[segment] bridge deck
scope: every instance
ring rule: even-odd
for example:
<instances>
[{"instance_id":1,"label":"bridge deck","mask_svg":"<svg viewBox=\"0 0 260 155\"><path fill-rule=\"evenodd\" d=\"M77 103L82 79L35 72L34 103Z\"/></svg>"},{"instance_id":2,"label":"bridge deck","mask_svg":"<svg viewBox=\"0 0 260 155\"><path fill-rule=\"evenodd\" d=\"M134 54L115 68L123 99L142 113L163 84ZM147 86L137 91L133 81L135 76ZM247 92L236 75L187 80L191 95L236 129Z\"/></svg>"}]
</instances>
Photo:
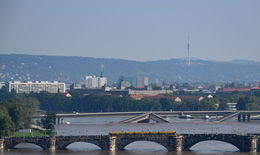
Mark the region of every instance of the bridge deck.
<instances>
[{"instance_id":1,"label":"bridge deck","mask_svg":"<svg viewBox=\"0 0 260 155\"><path fill-rule=\"evenodd\" d=\"M260 114L260 111L153 111L154 114L162 116L175 116L181 113L191 115L226 115L230 113L239 112L241 113L239 114L248 114L255 115ZM145 112L110 112L92 113L65 113L57 114L57 117L88 117L107 116L130 116L139 115L147 112L143 111ZM45 116L46 115L36 115L38 116L34 116L34 118L41 118Z\"/></svg>"},{"instance_id":2,"label":"bridge deck","mask_svg":"<svg viewBox=\"0 0 260 155\"><path fill-rule=\"evenodd\" d=\"M138 123L149 119L154 121L158 123L168 123L170 122L165 119L161 117L160 116L153 113L143 113L145 114L138 115L125 120L118 122L121 123Z\"/></svg>"}]
</instances>

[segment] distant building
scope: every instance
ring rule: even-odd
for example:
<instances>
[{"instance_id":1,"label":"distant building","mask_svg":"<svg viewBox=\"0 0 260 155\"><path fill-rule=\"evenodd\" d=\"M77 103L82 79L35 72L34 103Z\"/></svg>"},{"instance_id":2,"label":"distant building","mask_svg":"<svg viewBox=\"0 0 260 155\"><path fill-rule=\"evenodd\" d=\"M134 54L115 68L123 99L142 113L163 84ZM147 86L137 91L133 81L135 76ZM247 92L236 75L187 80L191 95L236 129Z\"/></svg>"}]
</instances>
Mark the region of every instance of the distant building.
<instances>
[{"instance_id":1,"label":"distant building","mask_svg":"<svg viewBox=\"0 0 260 155\"><path fill-rule=\"evenodd\" d=\"M149 85L149 81L148 77L137 77L136 80L136 87L139 88L143 88Z\"/></svg>"},{"instance_id":2,"label":"distant building","mask_svg":"<svg viewBox=\"0 0 260 155\"><path fill-rule=\"evenodd\" d=\"M7 83L1 82L0 83L0 89L4 88L6 84Z\"/></svg>"},{"instance_id":3,"label":"distant building","mask_svg":"<svg viewBox=\"0 0 260 155\"><path fill-rule=\"evenodd\" d=\"M38 93L42 91L45 91L51 93L65 93L66 89L66 84L62 82L54 81L55 82L41 81L37 81L33 82L31 81L25 82L15 81L13 82L8 82L7 87L7 88L10 93L13 89L16 93L28 93L32 92L34 93Z\"/></svg>"},{"instance_id":4,"label":"distant building","mask_svg":"<svg viewBox=\"0 0 260 155\"><path fill-rule=\"evenodd\" d=\"M260 87L256 86L255 86L251 88L251 92L259 92L260 91Z\"/></svg>"},{"instance_id":5,"label":"distant building","mask_svg":"<svg viewBox=\"0 0 260 155\"><path fill-rule=\"evenodd\" d=\"M205 98L202 96L175 96L177 97L173 100L176 102L200 102Z\"/></svg>"},{"instance_id":6,"label":"distant building","mask_svg":"<svg viewBox=\"0 0 260 155\"><path fill-rule=\"evenodd\" d=\"M166 90L162 89L164 90L129 90L129 95L151 95L151 96L163 94L170 94L174 92L171 90Z\"/></svg>"},{"instance_id":7,"label":"distant building","mask_svg":"<svg viewBox=\"0 0 260 155\"><path fill-rule=\"evenodd\" d=\"M227 105L228 110L232 111L236 111L238 109L236 107L237 103L226 103Z\"/></svg>"},{"instance_id":8,"label":"distant building","mask_svg":"<svg viewBox=\"0 0 260 155\"><path fill-rule=\"evenodd\" d=\"M82 85L78 83L74 83L72 84L70 89L82 89Z\"/></svg>"},{"instance_id":9,"label":"distant building","mask_svg":"<svg viewBox=\"0 0 260 155\"><path fill-rule=\"evenodd\" d=\"M223 93L227 92L225 93L234 92L248 92L252 89L248 88L222 88L217 91L219 92L225 92Z\"/></svg>"},{"instance_id":10,"label":"distant building","mask_svg":"<svg viewBox=\"0 0 260 155\"><path fill-rule=\"evenodd\" d=\"M121 88L123 89L128 88L132 86L130 82L128 81L122 81L121 84Z\"/></svg>"},{"instance_id":11,"label":"distant building","mask_svg":"<svg viewBox=\"0 0 260 155\"><path fill-rule=\"evenodd\" d=\"M107 78L105 77L99 76L101 77L91 76L86 76L85 79L85 88L90 89L98 89L102 88L102 87L107 85Z\"/></svg>"},{"instance_id":12,"label":"distant building","mask_svg":"<svg viewBox=\"0 0 260 155\"><path fill-rule=\"evenodd\" d=\"M222 88L218 89L217 94L229 94L227 95L234 94L238 94L236 93L245 94L251 94L253 92L258 92L260 91L260 87L256 86L255 86L251 88Z\"/></svg>"},{"instance_id":13,"label":"distant building","mask_svg":"<svg viewBox=\"0 0 260 155\"><path fill-rule=\"evenodd\" d=\"M141 99L145 98L146 99L151 99L156 101L160 101L160 99L168 99L172 100L176 102L190 102L188 101L199 102L201 101L205 98L201 96L164 96L158 95L146 94L144 95L130 95L130 97L131 97L138 100Z\"/></svg>"},{"instance_id":14,"label":"distant building","mask_svg":"<svg viewBox=\"0 0 260 155\"><path fill-rule=\"evenodd\" d=\"M212 99L213 97L210 93L207 97L208 99Z\"/></svg>"},{"instance_id":15,"label":"distant building","mask_svg":"<svg viewBox=\"0 0 260 155\"><path fill-rule=\"evenodd\" d=\"M129 87L140 88L144 88L148 86L149 84L149 78L147 77L124 77L123 77L121 82L120 80L121 87L125 87L125 88Z\"/></svg>"},{"instance_id":16,"label":"distant building","mask_svg":"<svg viewBox=\"0 0 260 155\"><path fill-rule=\"evenodd\" d=\"M130 86L135 87L136 87L136 78L134 77L123 77L123 80L121 84L123 84L123 87L132 87Z\"/></svg>"}]
</instances>

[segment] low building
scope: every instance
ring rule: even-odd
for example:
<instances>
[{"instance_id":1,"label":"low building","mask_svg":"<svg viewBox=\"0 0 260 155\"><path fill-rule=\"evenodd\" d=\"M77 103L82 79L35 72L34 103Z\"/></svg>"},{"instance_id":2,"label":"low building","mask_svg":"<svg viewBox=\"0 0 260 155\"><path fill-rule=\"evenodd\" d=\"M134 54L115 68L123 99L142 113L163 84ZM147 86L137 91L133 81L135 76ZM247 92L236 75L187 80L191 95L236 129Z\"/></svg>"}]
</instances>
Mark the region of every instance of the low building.
<instances>
[{"instance_id":1,"label":"low building","mask_svg":"<svg viewBox=\"0 0 260 155\"><path fill-rule=\"evenodd\" d=\"M250 94L251 88L222 88L218 89L216 93L220 95L229 94L235 94L239 93L246 94Z\"/></svg>"},{"instance_id":2,"label":"low building","mask_svg":"<svg viewBox=\"0 0 260 155\"><path fill-rule=\"evenodd\" d=\"M4 88L6 84L7 83L1 82L0 83L0 89Z\"/></svg>"},{"instance_id":3,"label":"low building","mask_svg":"<svg viewBox=\"0 0 260 155\"><path fill-rule=\"evenodd\" d=\"M131 95L129 96L137 100L144 99L149 99L157 101L160 101L160 99L168 99L172 100L176 102L183 102L181 101L186 102L184 101L188 102L186 101L190 102L188 101L199 102L201 101L205 98L201 96L170 96L154 95Z\"/></svg>"},{"instance_id":4,"label":"low building","mask_svg":"<svg viewBox=\"0 0 260 155\"><path fill-rule=\"evenodd\" d=\"M152 96L156 95L165 94L170 94L174 92L171 90L129 90L129 95L152 95Z\"/></svg>"},{"instance_id":5,"label":"low building","mask_svg":"<svg viewBox=\"0 0 260 155\"><path fill-rule=\"evenodd\" d=\"M227 105L228 110L232 111L236 111L238 109L236 107L237 103L226 103Z\"/></svg>"},{"instance_id":6,"label":"low building","mask_svg":"<svg viewBox=\"0 0 260 155\"><path fill-rule=\"evenodd\" d=\"M251 88L251 92L260 92L260 87L256 86L255 86Z\"/></svg>"},{"instance_id":7,"label":"low building","mask_svg":"<svg viewBox=\"0 0 260 155\"><path fill-rule=\"evenodd\" d=\"M15 82L8 82L7 87L7 88L10 93L13 89L16 93L29 93L33 92L34 93L38 93L44 91L51 93L65 93L66 91L66 84L63 82L53 81L55 82L43 81L36 81L32 82L32 81L23 82L17 81L13 81Z\"/></svg>"}]
</instances>

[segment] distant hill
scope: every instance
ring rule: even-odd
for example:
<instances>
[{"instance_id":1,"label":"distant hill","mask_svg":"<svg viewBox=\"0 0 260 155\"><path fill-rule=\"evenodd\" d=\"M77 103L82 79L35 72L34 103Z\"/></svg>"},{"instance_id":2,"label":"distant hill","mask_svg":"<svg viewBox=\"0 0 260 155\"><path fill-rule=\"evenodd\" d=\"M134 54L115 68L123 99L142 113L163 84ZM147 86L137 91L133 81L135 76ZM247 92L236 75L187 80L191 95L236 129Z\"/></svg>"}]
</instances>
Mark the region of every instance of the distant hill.
<instances>
[{"instance_id":1,"label":"distant hill","mask_svg":"<svg viewBox=\"0 0 260 155\"><path fill-rule=\"evenodd\" d=\"M226 62L208 61L197 59L193 59L190 67L187 66L184 59L175 59L152 61L142 62L118 59L108 59L84 57L64 56L41 56L17 54L0 54L0 81L20 80L21 81L25 80L52 81L78 82L83 81L83 77L87 75L94 75L99 76L102 70L104 76L108 77L109 82L117 81L120 76L148 76L153 82L155 79L176 82L228 82L226 81L242 82L246 81L248 82L260 80L260 62L237 60Z\"/></svg>"}]
</instances>

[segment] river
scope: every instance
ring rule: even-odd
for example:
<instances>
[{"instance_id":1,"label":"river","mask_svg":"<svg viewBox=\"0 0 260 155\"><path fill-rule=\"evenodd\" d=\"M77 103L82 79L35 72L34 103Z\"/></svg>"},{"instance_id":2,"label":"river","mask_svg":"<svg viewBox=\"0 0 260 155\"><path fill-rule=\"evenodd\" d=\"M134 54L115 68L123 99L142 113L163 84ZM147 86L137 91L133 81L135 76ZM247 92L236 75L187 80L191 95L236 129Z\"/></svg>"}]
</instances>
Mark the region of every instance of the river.
<instances>
[{"instance_id":1,"label":"river","mask_svg":"<svg viewBox=\"0 0 260 155\"><path fill-rule=\"evenodd\" d=\"M71 118L65 118L64 121L71 123L68 125L56 125L57 135L106 135L110 132L114 132L142 131L175 131L178 133L234 133L238 134L255 133L260 133L260 121L242 122L238 122L234 119L225 122L217 123L209 120L193 119L188 120L171 117L166 118L172 123L148 123L126 124L119 124L118 122L129 117L75 117ZM252 155L249 153L242 153L234 146L225 142L215 141L207 141L198 143L193 146L189 152L175 153L177 152L168 152L164 147L157 143L140 141L132 143L127 146L125 151L110 152L108 151L102 151L96 146L92 144L79 142L71 144L66 148L69 150L63 151L50 152L48 151L42 151L40 147L30 144L20 144L16 146L18 149L3 151L0 154L3 155L15 155L19 154L34 155L82 155L120 155L148 155L152 154L161 155L188 155L211 154L245 155ZM254 155L260 155L260 153L254 153Z\"/></svg>"}]
</instances>

